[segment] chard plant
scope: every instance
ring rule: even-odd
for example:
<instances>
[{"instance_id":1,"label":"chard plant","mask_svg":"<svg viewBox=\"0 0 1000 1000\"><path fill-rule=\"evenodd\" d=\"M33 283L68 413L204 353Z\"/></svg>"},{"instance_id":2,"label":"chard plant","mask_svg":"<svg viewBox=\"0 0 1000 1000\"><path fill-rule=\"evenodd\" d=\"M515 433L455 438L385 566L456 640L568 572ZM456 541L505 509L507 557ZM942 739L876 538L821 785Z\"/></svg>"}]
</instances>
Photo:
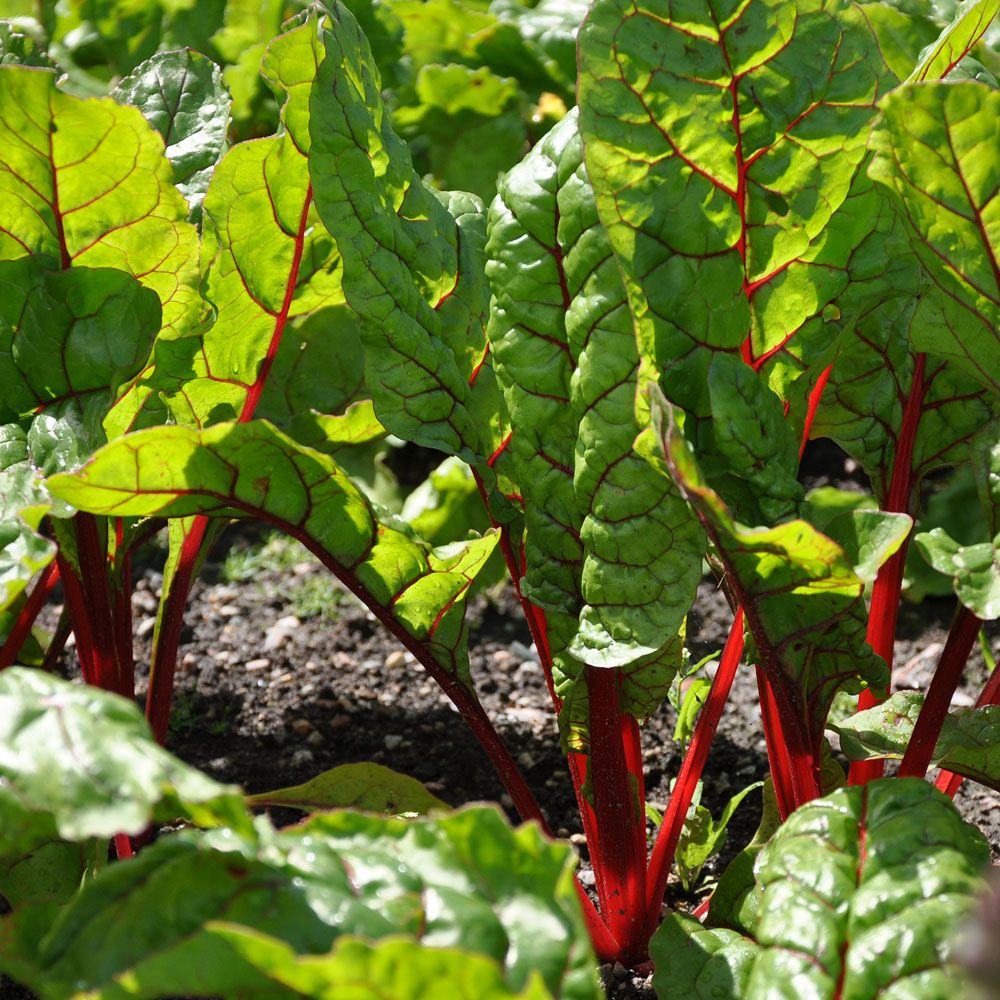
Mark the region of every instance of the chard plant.
<instances>
[{"instance_id":1,"label":"chard plant","mask_svg":"<svg viewBox=\"0 0 1000 1000\"><path fill-rule=\"evenodd\" d=\"M127 596L130 546L165 518L171 536L146 704L154 735L163 741L186 596L210 541L229 517L267 519L309 548L439 683L473 729L521 816L547 830L544 812L479 701L470 677L463 608L471 585L495 549L501 552L542 662L594 870L597 901L575 889L597 957L644 969L653 960L659 995L761 997L807 986L816 996L945 995L957 978L955 933L983 885L986 842L948 802L965 777L999 788L996 671L971 710L948 709L983 622L1000 615L999 211L1000 106L987 30L1000 4L968 0L941 31L930 12L831 0L673 5L596 0L578 34L577 104L506 173L488 211L476 194L440 190L423 177L385 106L378 59L347 5L311 7L265 48L261 72L282 107L277 134L224 149L225 100L211 66L186 53L154 57L108 99L69 97L46 70L1 66L0 375L4 388L7 663L59 571L86 681L122 695L134 694ZM754 670L770 767L769 825L728 870L699 919L661 914L668 877L740 662ZM924 480L932 471L971 466L990 537L966 546L937 529L913 541L937 570L953 578L959 609L928 691L891 694L892 655L905 561ZM349 447L384 432L467 463L490 522L490 530L437 548L367 495L350 472ZM641 726L665 697L683 661L684 625L706 559L731 603L734 621L652 846L648 852ZM808 438L833 438L870 476L876 507L804 493L796 474ZM9 953L35 982L72 935L67 916L59 924L14 936ZM277 965L330 950L327 932L261 945ZM116 833L121 857L141 822L86 833ZM826 733L837 732L850 774L833 761ZM292 397L282 382L296 363L306 373ZM157 103L166 79L179 85L178 100ZM881 779L885 759L900 759L899 777ZM134 995L157 995L129 971ZM213 113L176 115L184 101ZM837 697L852 711L829 718Z\"/></svg>"}]
</instances>

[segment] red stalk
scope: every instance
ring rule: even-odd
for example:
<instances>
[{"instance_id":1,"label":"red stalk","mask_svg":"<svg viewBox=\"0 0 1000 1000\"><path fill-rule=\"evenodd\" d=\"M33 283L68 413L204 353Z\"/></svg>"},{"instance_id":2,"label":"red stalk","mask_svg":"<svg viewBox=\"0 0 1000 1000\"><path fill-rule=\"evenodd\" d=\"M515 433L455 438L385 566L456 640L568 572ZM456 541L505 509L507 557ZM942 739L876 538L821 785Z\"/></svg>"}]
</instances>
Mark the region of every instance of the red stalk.
<instances>
[{"instance_id":1,"label":"red stalk","mask_svg":"<svg viewBox=\"0 0 1000 1000\"><path fill-rule=\"evenodd\" d=\"M0 670L12 665L26 640L34 623L45 604L59 578L57 563L53 561L43 569L24 606L19 613L10 633L0 649Z\"/></svg>"},{"instance_id":2,"label":"red stalk","mask_svg":"<svg viewBox=\"0 0 1000 1000\"><path fill-rule=\"evenodd\" d=\"M794 810L794 794L791 787L790 775L792 768L787 746L782 730L781 721L774 695L765 672L758 665L755 669L757 682L762 725L779 816L783 822Z\"/></svg>"},{"instance_id":3,"label":"red stalk","mask_svg":"<svg viewBox=\"0 0 1000 1000\"><path fill-rule=\"evenodd\" d=\"M126 697L133 698L135 693L135 677L133 647L133 629L131 599L132 588L131 551L124 551L121 557L120 574L113 582L113 622L119 668L122 681L123 693ZM116 554L122 551L124 530L122 518L115 518Z\"/></svg>"},{"instance_id":4,"label":"red stalk","mask_svg":"<svg viewBox=\"0 0 1000 1000\"><path fill-rule=\"evenodd\" d=\"M98 686L98 671L95 661L94 643L86 603L80 583L70 564L61 554L57 554L57 564L64 591L66 609L75 639L77 653L83 677L87 684Z\"/></svg>"},{"instance_id":5,"label":"red stalk","mask_svg":"<svg viewBox=\"0 0 1000 1000\"><path fill-rule=\"evenodd\" d=\"M699 715L650 856L646 886L643 938L648 941L658 925L662 903L680 834L698 781L705 767L710 747L719 725L744 647L744 612L738 608L707 699Z\"/></svg>"},{"instance_id":6,"label":"red stalk","mask_svg":"<svg viewBox=\"0 0 1000 1000\"><path fill-rule=\"evenodd\" d=\"M909 536L897 551L880 569L873 585L867 639L873 651L884 659L891 675L893 665L895 637L903 575L909 542ZM912 468L913 449L921 415L925 390L925 374L926 356L921 352L916 355L909 396L905 404L889 489L884 507L887 512L909 513L914 480ZM861 785L884 775L883 761L860 761L850 764L849 785ZM880 703L882 698L867 688L858 698L858 711L866 710Z\"/></svg>"},{"instance_id":7,"label":"red stalk","mask_svg":"<svg viewBox=\"0 0 1000 1000\"><path fill-rule=\"evenodd\" d=\"M629 961L644 960L647 941L643 937L642 915L645 895L646 858L644 834L639 840L635 834L637 828L644 833L643 803L636 797L637 789L630 777L622 735L622 721L618 696L619 673L616 669L588 667L585 671L589 702L590 780L599 837L599 853L591 852L595 870L600 866L604 871L605 898L601 899L603 915L612 934L621 945L623 959Z\"/></svg>"},{"instance_id":8,"label":"red stalk","mask_svg":"<svg viewBox=\"0 0 1000 1000\"><path fill-rule=\"evenodd\" d=\"M133 847L128 834L120 833L115 835L113 839L115 847L117 858L120 861L133 857L134 853Z\"/></svg>"},{"instance_id":9,"label":"red stalk","mask_svg":"<svg viewBox=\"0 0 1000 1000\"><path fill-rule=\"evenodd\" d=\"M975 704L977 708L989 705L1000 704L1000 669L994 669ZM953 798L965 777L942 769L935 784L938 789Z\"/></svg>"},{"instance_id":10,"label":"red stalk","mask_svg":"<svg viewBox=\"0 0 1000 1000\"><path fill-rule=\"evenodd\" d=\"M966 607L960 605L956 612L947 640L898 772L899 777L924 777L928 768L953 696L983 622Z\"/></svg>"}]
</instances>

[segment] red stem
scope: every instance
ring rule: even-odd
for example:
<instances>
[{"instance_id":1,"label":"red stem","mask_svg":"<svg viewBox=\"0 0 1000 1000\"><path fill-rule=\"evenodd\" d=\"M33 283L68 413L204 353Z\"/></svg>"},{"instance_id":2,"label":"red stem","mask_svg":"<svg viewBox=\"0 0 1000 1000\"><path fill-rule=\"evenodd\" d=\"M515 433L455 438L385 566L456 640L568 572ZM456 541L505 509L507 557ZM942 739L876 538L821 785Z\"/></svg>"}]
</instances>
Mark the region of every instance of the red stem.
<instances>
[{"instance_id":1,"label":"red stem","mask_svg":"<svg viewBox=\"0 0 1000 1000\"><path fill-rule=\"evenodd\" d=\"M756 671L761 718L768 758L779 816L783 822L794 810L794 794L791 787L790 776L792 767L781 725L781 719L774 696L765 671L758 664Z\"/></svg>"},{"instance_id":2,"label":"red stem","mask_svg":"<svg viewBox=\"0 0 1000 1000\"><path fill-rule=\"evenodd\" d=\"M24 606L19 613L10 633L0 649L0 670L7 668L13 664L38 616L59 578L57 563L53 561L43 569Z\"/></svg>"},{"instance_id":3,"label":"red stem","mask_svg":"<svg viewBox=\"0 0 1000 1000\"><path fill-rule=\"evenodd\" d=\"M986 683L975 704L977 708L989 705L1000 704L1000 669L995 668ZM965 777L942 769L935 784L938 789L953 798Z\"/></svg>"},{"instance_id":4,"label":"red stem","mask_svg":"<svg viewBox=\"0 0 1000 1000\"><path fill-rule=\"evenodd\" d=\"M905 563L909 542L909 535L894 555L880 568L873 586L867 633L867 641L875 653L883 658L891 675L893 665L895 636ZM886 512L909 513L914 482L912 467L914 444L922 412L924 395L926 390L925 377L926 354L917 353L910 390L904 409L889 489L884 506ZM862 785L884 775L884 761L852 762L849 772L849 785ZM865 710L878 705L884 696L869 689L862 692L858 701L858 711Z\"/></svg>"},{"instance_id":5,"label":"red stem","mask_svg":"<svg viewBox=\"0 0 1000 1000\"><path fill-rule=\"evenodd\" d=\"M898 771L899 777L924 777L928 768L952 699L983 622L964 605L960 605L956 612L946 643Z\"/></svg>"},{"instance_id":6,"label":"red stem","mask_svg":"<svg viewBox=\"0 0 1000 1000\"><path fill-rule=\"evenodd\" d=\"M587 665L585 669L589 709L589 741L590 780L599 837L599 851L596 855L591 844L591 857L596 871L599 865L604 871L605 896L601 899L603 915L612 934L621 945L623 961L640 961L646 958L642 917L645 894L646 857L644 834L641 840L634 835L637 827L644 833L645 821L642 802L636 797L637 789L630 777L622 735L622 721L618 695L619 670L593 667Z\"/></svg>"},{"instance_id":7,"label":"red stem","mask_svg":"<svg viewBox=\"0 0 1000 1000\"><path fill-rule=\"evenodd\" d=\"M116 554L121 553L120 573L113 583L113 623L120 674L122 681L122 692L126 697L135 698L135 668L133 650L133 628L131 598L132 590L131 551L122 552L124 529L122 518L115 518Z\"/></svg>"},{"instance_id":8,"label":"red stem","mask_svg":"<svg viewBox=\"0 0 1000 1000\"><path fill-rule=\"evenodd\" d=\"M83 677L86 683L98 686L98 671L95 659L94 643L86 603L80 582L68 561L61 554L57 554L57 563L64 590L65 603L75 640L76 649Z\"/></svg>"},{"instance_id":9,"label":"red stem","mask_svg":"<svg viewBox=\"0 0 1000 1000\"><path fill-rule=\"evenodd\" d=\"M168 725L177 659L187 597L197 565L198 557L208 526L208 517L200 515L194 518L184 541L174 576L169 582L169 587L161 613L157 641L152 654L146 704L146 716L159 743L165 743Z\"/></svg>"},{"instance_id":10,"label":"red stem","mask_svg":"<svg viewBox=\"0 0 1000 1000\"><path fill-rule=\"evenodd\" d=\"M695 727L654 844L648 867L643 935L646 941L651 937L659 922L661 907L677 845L697 784L705 767L710 747L719 725L744 647L744 612L738 608L707 699L698 716Z\"/></svg>"}]
</instances>

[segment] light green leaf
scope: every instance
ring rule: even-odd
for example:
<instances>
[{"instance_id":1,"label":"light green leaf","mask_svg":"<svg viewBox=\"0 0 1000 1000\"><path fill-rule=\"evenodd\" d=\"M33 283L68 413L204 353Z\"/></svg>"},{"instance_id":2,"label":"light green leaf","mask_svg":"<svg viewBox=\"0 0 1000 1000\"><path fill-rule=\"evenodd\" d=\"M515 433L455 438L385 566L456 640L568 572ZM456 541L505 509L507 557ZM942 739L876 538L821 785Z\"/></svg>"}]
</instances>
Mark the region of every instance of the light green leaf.
<instances>
[{"instance_id":1,"label":"light green leaf","mask_svg":"<svg viewBox=\"0 0 1000 1000\"><path fill-rule=\"evenodd\" d=\"M350 808L390 815L405 813L426 813L432 810L446 811L451 808L444 802L429 793L419 781L375 763L342 764L302 784L247 796L247 803L252 806L283 805L311 812L319 809Z\"/></svg>"},{"instance_id":2,"label":"light green leaf","mask_svg":"<svg viewBox=\"0 0 1000 1000\"><path fill-rule=\"evenodd\" d=\"M468 659L465 644L464 604L471 582L496 544L496 534L428 551L397 524L380 523L367 499L329 456L302 447L264 421L217 424L201 431L176 425L137 432L106 446L76 473L52 477L47 483L54 494L82 509L107 515L186 517L196 514L257 517L268 520L307 545L344 584L379 614L426 647L443 669L468 685Z\"/></svg>"},{"instance_id":3,"label":"light green leaf","mask_svg":"<svg viewBox=\"0 0 1000 1000\"><path fill-rule=\"evenodd\" d=\"M994 196L1000 179L1000 93L979 82L903 85L883 100L881 123L872 140L878 155L871 167L871 176L893 195L909 233L913 249L931 280L935 293L921 298L911 331L915 348L952 358L994 393L1000 391L1000 242L1000 201Z\"/></svg>"},{"instance_id":4,"label":"light green leaf","mask_svg":"<svg viewBox=\"0 0 1000 1000\"><path fill-rule=\"evenodd\" d=\"M237 789L219 784L180 762L156 745L137 706L120 697L89 686L73 685L44 673L14 667L0 674L0 852L29 852L57 837L80 843L92 837L108 838L117 833L140 834L151 821L164 822L183 817L196 823L249 831L251 821Z\"/></svg>"},{"instance_id":5,"label":"light green leaf","mask_svg":"<svg viewBox=\"0 0 1000 1000\"><path fill-rule=\"evenodd\" d=\"M964 0L958 6L953 20L924 54L908 78L908 82L944 79L972 49L986 31L1000 9L999 0Z\"/></svg>"}]
</instances>

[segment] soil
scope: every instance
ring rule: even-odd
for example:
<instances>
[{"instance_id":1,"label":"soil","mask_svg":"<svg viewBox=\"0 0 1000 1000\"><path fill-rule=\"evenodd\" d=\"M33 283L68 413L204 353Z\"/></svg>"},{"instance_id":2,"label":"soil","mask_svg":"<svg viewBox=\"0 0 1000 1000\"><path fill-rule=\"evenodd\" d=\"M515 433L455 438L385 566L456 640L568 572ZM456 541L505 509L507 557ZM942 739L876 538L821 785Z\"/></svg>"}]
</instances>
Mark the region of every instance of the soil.
<instances>
[{"instance_id":1,"label":"soil","mask_svg":"<svg viewBox=\"0 0 1000 1000\"><path fill-rule=\"evenodd\" d=\"M168 748L222 782L239 782L251 793L295 784L344 762L377 761L423 781L436 796L456 805L482 800L499 801L511 815L511 804L467 727L422 668L347 594L328 587L324 570L303 552L277 567L255 566L250 579L238 584L223 579L225 551L250 545L255 529L244 526L222 539L192 593L182 643ZM572 790L561 753L543 676L511 589L473 597L469 611L471 664L480 698L523 769L554 830L578 846L584 884L593 883ZM706 768L703 802L716 816L736 791L767 774L753 671L741 669ZM925 688L953 614L953 600L929 600L901 609L894 684ZM643 741L649 802L662 808L681 759L672 739L675 714L666 704L644 727ZM736 811L723 854L707 864L692 894L673 882L668 889L667 905L689 909L703 897L729 859L750 840L759 822L760 796L755 792ZM687 630L693 658L722 649L732 616L720 591L707 578L701 585ZM955 801L965 817L983 829L1000 861L1000 794L967 781ZM134 599L137 663L146 664L161 576L149 568L140 577ZM619 966L602 970L609 997L652 998L650 984ZM968 667L957 698L967 705L985 680L986 668L977 649ZM844 474L809 482L857 486L857 473L849 468ZM72 675L76 658L67 650L63 669ZM990 631L994 649L1000 641L1000 631L995 622ZM17 997L0 984L0 997Z\"/></svg>"}]
</instances>

